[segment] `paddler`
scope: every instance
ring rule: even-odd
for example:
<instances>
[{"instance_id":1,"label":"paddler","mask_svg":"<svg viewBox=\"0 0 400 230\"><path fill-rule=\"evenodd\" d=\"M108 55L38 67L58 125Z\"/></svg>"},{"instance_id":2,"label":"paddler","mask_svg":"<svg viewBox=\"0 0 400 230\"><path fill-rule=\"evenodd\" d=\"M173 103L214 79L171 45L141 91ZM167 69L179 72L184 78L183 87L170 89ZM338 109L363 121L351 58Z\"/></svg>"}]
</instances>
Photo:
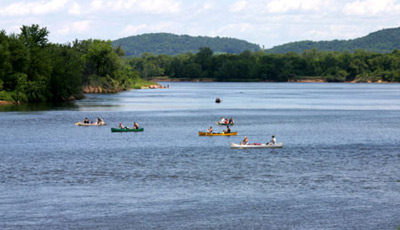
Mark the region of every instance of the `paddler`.
<instances>
[{"instance_id":1,"label":"paddler","mask_svg":"<svg viewBox=\"0 0 400 230\"><path fill-rule=\"evenodd\" d=\"M133 129L139 129L139 127L138 123L134 122L133 125Z\"/></svg>"},{"instance_id":2,"label":"paddler","mask_svg":"<svg viewBox=\"0 0 400 230\"><path fill-rule=\"evenodd\" d=\"M226 130L223 130L224 133L230 133L231 131L229 127L228 125Z\"/></svg>"},{"instance_id":3,"label":"paddler","mask_svg":"<svg viewBox=\"0 0 400 230\"><path fill-rule=\"evenodd\" d=\"M248 140L247 136L245 136L243 142L242 140L241 145L248 145L249 144L249 140Z\"/></svg>"},{"instance_id":4,"label":"paddler","mask_svg":"<svg viewBox=\"0 0 400 230\"><path fill-rule=\"evenodd\" d=\"M211 125L209 129L207 129L207 133L209 134L213 132L213 129Z\"/></svg>"},{"instance_id":5,"label":"paddler","mask_svg":"<svg viewBox=\"0 0 400 230\"><path fill-rule=\"evenodd\" d=\"M276 139L274 135L272 135L272 140L271 141L266 144L268 145L275 145L276 143Z\"/></svg>"}]
</instances>

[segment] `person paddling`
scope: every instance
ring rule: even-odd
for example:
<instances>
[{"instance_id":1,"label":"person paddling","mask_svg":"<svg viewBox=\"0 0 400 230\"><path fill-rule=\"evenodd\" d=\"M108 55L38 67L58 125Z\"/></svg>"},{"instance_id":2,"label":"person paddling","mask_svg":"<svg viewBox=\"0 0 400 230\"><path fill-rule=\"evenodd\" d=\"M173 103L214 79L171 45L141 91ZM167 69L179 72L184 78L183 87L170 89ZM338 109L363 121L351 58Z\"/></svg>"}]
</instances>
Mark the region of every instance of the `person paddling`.
<instances>
[{"instance_id":1,"label":"person paddling","mask_svg":"<svg viewBox=\"0 0 400 230\"><path fill-rule=\"evenodd\" d=\"M213 132L213 129L211 125L209 129L207 129L207 133L209 134Z\"/></svg>"},{"instance_id":2,"label":"person paddling","mask_svg":"<svg viewBox=\"0 0 400 230\"><path fill-rule=\"evenodd\" d=\"M226 130L223 130L224 133L230 133L231 131L229 126L228 125Z\"/></svg>"},{"instance_id":3,"label":"person paddling","mask_svg":"<svg viewBox=\"0 0 400 230\"><path fill-rule=\"evenodd\" d=\"M139 129L139 127L138 123L134 122L133 125L133 129Z\"/></svg>"},{"instance_id":4,"label":"person paddling","mask_svg":"<svg viewBox=\"0 0 400 230\"><path fill-rule=\"evenodd\" d=\"M224 124L226 119L223 117L221 117L220 123L223 124Z\"/></svg>"},{"instance_id":5,"label":"person paddling","mask_svg":"<svg viewBox=\"0 0 400 230\"><path fill-rule=\"evenodd\" d=\"M274 135L272 135L272 140L271 141L266 144L268 145L275 145L276 143L276 139Z\"/></svg>"},{"instance_id":6,"label":"person paddling","mask_svg":"<svg viewBox=\"0 0 400 230\"><path fill-rule=\"evenodd\" d=\"M119 128L123 129L127 128L121 124L123 123L119 123Z\"/></svg>"},{"instance_id":7,"label":"person paddling","mask_svg":"<svg viewBox=\"0 0 400 230\"><path fill-rule=\"evenodd\" d=\"M243 141L240 143L243 145L248 145L249 144L249 140L248 140L247 136L245 136Z\"/></svg>"},{"instance_id":8,"label":"person paddling","mask_svg":"<svg viewBox=\"0 0 400 230\"><path fill-rule=\"evenodd\" d=\"M230 124L234 124L233 118L231 117L230 116L229 123Z\"/></svg>"}]
</instances>

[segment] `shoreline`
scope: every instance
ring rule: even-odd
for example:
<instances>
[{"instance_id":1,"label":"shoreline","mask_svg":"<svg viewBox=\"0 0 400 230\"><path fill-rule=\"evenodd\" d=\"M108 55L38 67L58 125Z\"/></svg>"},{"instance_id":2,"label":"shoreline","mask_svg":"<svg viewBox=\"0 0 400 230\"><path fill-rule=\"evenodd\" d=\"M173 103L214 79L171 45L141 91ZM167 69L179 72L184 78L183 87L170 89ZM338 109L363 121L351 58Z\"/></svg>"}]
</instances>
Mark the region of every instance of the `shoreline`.
<instances>
[{"instance_id":1,"label":"shoreline","mask_svg":"<svg viewBox=\"0 0 400 230\"><path fill-rule=\"evenodd\" d=\"M333 82L327 81L324 79L290 79L290 80L282 82L276 81L224 81L220 83L232 83L236 82L243 83L263 83L267 82L272 83L355 83L353 84L360 83L370 83L387 84L400 83L398 82L391 82L379 80L377 81L360 81L352 80L354 81ZM182 78L170 79L172 78L152 78L151 81L160 82L220 82L213 79L207 78L192 79Z\"/></svg>"},{"instance_id":2,"label":"shoreline","mask_svg":"<svg viewBox=\"0 0 400 230\"><path fill-rule=\"evenodd\" d=\"M15 104L15 103L8 101L0 100L0 106L3 105L11 105Z\"/></svg>"},{"instance_id":3,"label":"shoreline","mask_svg":"<svg viewBox=\"0 0 400 230\"><path fill-rule=\"evenodd\" d=\"M143 85L137 88L119 89L105 89L100 86L86 86L82 88L82 95L76 95L72 96L63 102L68 102L78 100L85 98L84 94L113 94L122 92L127 91L141 89L147 89L168 88L162 85L155 83L157 84ZM395 84L400 82L389 82L380 80L376 81L355 81L333 82L329 82L322 79L300 79L298 80L289 80L285 82L269 81L250 81L248 82L230 81L221 82L219 83L267 83L265 82L273 83L349 83L354 84L365 83L369 84L373 83L378 84ZM158 82L197 82L202 83L215 82L220 82L207 78L199 79L176 79L158 78L154 78L149 81ZM0 100L0 106L17 105L20 103L11 102L11 101ZM29 102L25 104L30 104Z\"/></svg>"}]
</instances>

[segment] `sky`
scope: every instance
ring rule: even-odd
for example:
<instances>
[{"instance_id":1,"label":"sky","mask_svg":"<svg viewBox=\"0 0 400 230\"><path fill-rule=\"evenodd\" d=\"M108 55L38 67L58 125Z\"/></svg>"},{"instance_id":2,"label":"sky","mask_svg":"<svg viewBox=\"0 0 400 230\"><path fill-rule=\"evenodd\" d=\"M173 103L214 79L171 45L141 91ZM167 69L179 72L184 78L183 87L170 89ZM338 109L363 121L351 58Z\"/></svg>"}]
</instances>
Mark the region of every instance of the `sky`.
<instances>
[{"instance_id":1,"label":"sky","mask_svg":"<svg viewBox=\"0 0 400 230\"><path fill-rule=\"evenodd\" d=\"M96 39L113 40L138 34L164 32L196 36L229 37L243 39L267 48L293 41L315 40L353 39L381 29L400 27L400 0L249 0L103 0L0 0L0 29L4 29L8 33L19 33L21 25L28 25L37 24L50 30L49 41L55 43L66 43L76 39L80 40L92 38Z\"/></svg>"}]
</instances>

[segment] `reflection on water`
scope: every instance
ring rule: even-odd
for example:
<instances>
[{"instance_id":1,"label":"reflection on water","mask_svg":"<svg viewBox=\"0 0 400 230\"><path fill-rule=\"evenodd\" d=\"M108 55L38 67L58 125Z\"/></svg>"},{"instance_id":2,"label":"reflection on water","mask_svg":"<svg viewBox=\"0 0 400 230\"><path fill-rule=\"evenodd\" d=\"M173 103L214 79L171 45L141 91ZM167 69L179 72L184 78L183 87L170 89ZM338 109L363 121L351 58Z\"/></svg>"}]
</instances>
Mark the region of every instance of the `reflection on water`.
<instances>
[{"instance_id":1,"label":"reflection on water","mask_svg":"<svg viewBox=\"0 0 400 230\"><path fill-rule=\"evenodd\" d=\"M0 112L11 112L15 111L22 112L41 111L58 110L74 110L78 108L78 106L73 102L67 102L63 103L46 103L30 104L12 105L8 105L0 106Z\"/></svg>"}]
</instances>

